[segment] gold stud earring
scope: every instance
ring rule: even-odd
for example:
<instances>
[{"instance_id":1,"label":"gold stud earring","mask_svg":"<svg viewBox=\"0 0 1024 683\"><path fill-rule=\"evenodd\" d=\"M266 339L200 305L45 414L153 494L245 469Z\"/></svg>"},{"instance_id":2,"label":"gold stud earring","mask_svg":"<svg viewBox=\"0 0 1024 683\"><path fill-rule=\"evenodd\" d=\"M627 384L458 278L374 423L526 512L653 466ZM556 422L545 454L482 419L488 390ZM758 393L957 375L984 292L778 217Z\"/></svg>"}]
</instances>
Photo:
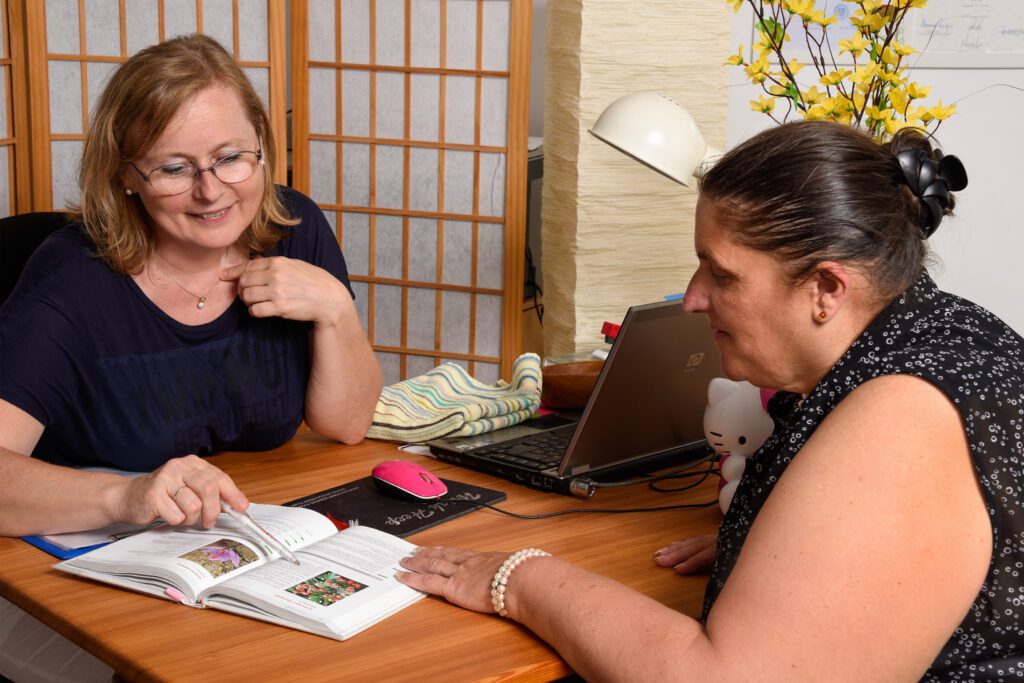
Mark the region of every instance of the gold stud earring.
<instances>
[{"instance_id":1,"label":"gold stud earring","mask_svg":"<svg viewBox=\"0 0 1024 683\"><path fill-rule=\"evenodd\" d=\"M818 315L818 319L822 320L826 319L827 315L826 311L820 311Z\"/></svg>"}]
</instances>

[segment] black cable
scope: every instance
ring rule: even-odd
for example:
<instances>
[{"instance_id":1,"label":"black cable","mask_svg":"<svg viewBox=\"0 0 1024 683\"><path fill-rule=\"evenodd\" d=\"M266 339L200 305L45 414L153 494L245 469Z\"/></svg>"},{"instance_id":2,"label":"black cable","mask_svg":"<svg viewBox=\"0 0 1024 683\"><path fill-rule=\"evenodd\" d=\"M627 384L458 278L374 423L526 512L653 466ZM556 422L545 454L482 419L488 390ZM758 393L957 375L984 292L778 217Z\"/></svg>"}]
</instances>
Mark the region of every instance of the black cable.
<instances>
[{"instance_id":1,"label":"black cable","mask_svg":"<svg viewBox=\"0 0 1024 683\"><path fill-rule=\"evenodd\" d=\"M674 472L621 482L609 482L604 484L605 487L622 486L647 482L651 489L661 492L672 492L683 491L698 486L710 476L719 474L714 465L713 455L705 459L709 464L707 469L695 472L685 472L694 466L693 464ZM644 508L625 508L621 509L603 508L577 508L536 515L524 515L499 508L493 504L461 499L443 500L441 502L460 502L487 508L508 516L523 519L542 519L571 514L588 513L601 513L614 514L707 508L718 504L718 500L700 503L659 506ZM668 489L656 488L655 484L660 480L683 478L688 477L701 477L698 480L683 487Z\"/></svg>"}]
</instances>

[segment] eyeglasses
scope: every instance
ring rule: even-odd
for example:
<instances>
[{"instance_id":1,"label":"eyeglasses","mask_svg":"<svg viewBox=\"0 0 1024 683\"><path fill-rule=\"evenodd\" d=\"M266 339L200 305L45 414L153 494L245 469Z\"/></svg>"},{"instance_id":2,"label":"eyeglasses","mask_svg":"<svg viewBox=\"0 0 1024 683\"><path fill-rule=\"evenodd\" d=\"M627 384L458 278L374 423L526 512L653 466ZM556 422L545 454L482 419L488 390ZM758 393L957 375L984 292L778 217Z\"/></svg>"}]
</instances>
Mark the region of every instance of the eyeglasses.
<instances>
[{"instance_id":1,"label":"eyeglasses","mask_svg":"<svg viewBox=\"0 0 1024 683\"><path fill-rule=\"evenodd\" d=\"M181 194L192 189L202 173L209 171L221 182L227 184L235 184L240 183L252 177L259 166L263 164L262 149L255 151L241 151L232 153L218 159L208 168L198 168L188 163L179 163L160 166L147 173L142 172L134 162L127 160L145 182L147 182L156 193L167 196Z\"/></svg>"}]
</instances>

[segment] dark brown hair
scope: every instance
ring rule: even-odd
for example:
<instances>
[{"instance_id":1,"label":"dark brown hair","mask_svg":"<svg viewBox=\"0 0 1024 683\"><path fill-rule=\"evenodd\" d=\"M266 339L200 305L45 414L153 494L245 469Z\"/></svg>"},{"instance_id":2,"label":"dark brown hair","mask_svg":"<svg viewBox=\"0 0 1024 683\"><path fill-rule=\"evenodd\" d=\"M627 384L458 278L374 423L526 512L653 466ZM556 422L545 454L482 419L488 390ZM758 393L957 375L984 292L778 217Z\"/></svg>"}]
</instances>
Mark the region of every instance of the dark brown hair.
<instances>
[{"instance_id":1,"label":"dark brown hair","mask_svg":"<svg viewBox=\"0 0 1024 683\"><path fill-rule=\"evenodd\" d=\"M927 219L927 208L911 192L895 155L902 150L919 149L933 157L932 145L922 132L904 128L889 143L881 144L865 133L844 124L819 121L801 121L774 127L750 138L727 153L700 179L701 198L711 202L719 219L730 226L737 244L776 255L796 284L812 274L817 263L828 259L858 267L869 276L879 297L886 300L905 290L922 272L929 252L922 228ZM946 214L951 214L955 203L951 195Z\"/></svg>"},{"instance_id":2,"label":"dark brown hair","mask_svg":"<svg viewBox=\"0 0 1024 683\"><path fill-rule=\"evenodd\" d=\"M286 233L284 226L296 224L277 195L274 183L276 149L268 115L262 101L240 67L221 45L207 36L196 34L174 38L141 50L129 59L112 74L93 111L84 145L79 175L80 205L71 209L72 215L83 224L88 235L96 245L100 256L118 273L135 273L142 268L152 249L152 241L146 212L139 197L125 195L121 174L125 161L145 153L155 142L182 105L202 90L217 85L226 86L238 96L250 124L254 127L263 151L264 194L254 220L241 237L242 244L252 252L263 253L273 248Z\"/></svg>"}]
</instances>

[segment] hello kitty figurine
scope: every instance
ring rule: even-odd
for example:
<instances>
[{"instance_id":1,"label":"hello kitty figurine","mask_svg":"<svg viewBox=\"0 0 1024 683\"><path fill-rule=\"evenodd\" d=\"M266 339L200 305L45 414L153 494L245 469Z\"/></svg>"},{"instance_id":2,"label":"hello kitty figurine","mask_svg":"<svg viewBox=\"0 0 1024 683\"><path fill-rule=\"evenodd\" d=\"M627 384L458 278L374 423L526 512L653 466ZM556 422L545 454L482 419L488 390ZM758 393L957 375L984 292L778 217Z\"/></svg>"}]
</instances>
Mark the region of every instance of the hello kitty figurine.
<instances>
[{"instance_id":1,"label":"hello kitty figurine","mask_svg":"<svg viewBox=\"0 0 1024 683\"><path fill-rule=\"evenodd\" d=\"M760 389L745 381L736 382L725 378L713 378L708 387L708 403L704 416L704 433L710 446L718 453L722 482L719 492L720 507L724 514L728 509L746 464L746 458L757 450L773 431L774 423L766 411L767 400L775 391Z\"/></svg>"}]
</instances>

